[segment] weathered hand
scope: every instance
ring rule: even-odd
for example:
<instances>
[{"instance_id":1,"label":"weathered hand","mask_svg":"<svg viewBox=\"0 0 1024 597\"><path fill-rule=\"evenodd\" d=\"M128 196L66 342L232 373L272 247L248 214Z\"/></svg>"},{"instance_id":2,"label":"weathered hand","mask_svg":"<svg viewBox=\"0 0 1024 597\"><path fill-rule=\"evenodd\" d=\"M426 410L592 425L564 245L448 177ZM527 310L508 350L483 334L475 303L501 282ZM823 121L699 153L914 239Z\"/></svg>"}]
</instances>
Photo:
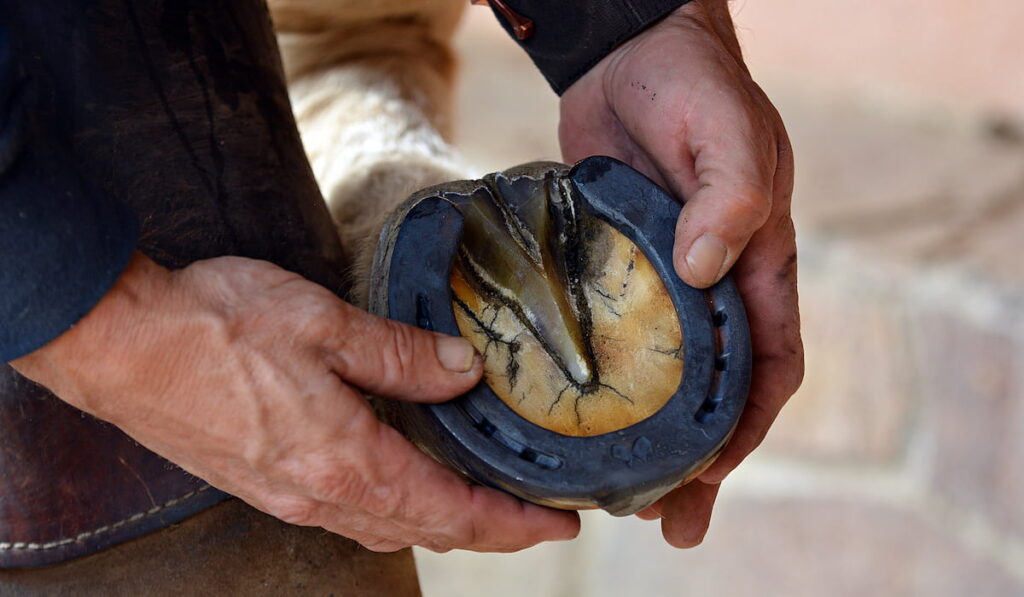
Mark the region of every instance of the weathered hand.
<instances>
[{"instance_id":1,"label":"weathered hand","mask_svg":"<svg viewBox=\"0 0 1024 597\"><path fill-rule=\"evenodd\" d=\"M21 373L46 385L64 400L120 427L139 442L218 487L289 523L320 527L353 538L372 550L389 551L416 544L438 551L459 548L482 551L515 551L545 540L569 539L579 531L578 516L524 503L502 492L468 484L417 450L395 430L379 421L357 388L376 395L425 402L439 402L469 389L481 377L482 364L467 341L435 334L372 316L342 301L322 287L266 262L228 257L200 262L171 273L138 254L115 286L79 324L43 348L12 363Z\"/></svg>"},{"instance_id":2,"label":"weathered hand","mask_svg":"<svg viewBox=\"0 0 1024 597\"><path fill-rule=\"evenodd\" d=\"M693 482L672 492L640 516L646 518L662 517L663 534L670 544L681 547L698 545L706 532L719 483L761 442L776 415L801 382L803 366L797 302L795 235L789 212L794 176L791 149L779 115L744 66L725 0L694 0L614 51L567 90L561 100L560 138L565 159L570 162L595 154L611 155L630 164L687 202L677 223L674 254L675 270L689 284L702 288L717 282L731 267L749 315L754 355L753 378L748 404L729 443L716 462Z\"/></svg>"}]
</instances>

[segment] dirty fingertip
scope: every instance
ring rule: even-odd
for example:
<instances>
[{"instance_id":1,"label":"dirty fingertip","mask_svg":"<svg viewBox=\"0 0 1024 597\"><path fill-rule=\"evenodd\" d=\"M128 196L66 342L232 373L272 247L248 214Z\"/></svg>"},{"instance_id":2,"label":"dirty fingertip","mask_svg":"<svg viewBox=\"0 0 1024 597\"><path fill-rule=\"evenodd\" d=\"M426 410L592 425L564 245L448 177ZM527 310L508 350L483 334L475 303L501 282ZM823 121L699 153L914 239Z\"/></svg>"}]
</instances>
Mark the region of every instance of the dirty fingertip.
<instances>
[{"instance_id":1,"label":"dirty fingertip","mask_svg":"<svg viewBox=\"0 0 1024 597\"><path fill-rule=\"evenodd\" d=\"M689 275L689 279L699 287L706 287L715 284L722 276L725 271L729 252L726 244L712 232L706 232L694 241L686 253L682 264Z\"/></svg>"},{"instance_id":2,"label":"dirty fingertip","mask_svg":"<svg viewBox=\"0 0 1024 597\"><path fill-rule=\"evenodd\" d=\"M435 347L438 360L446 370L457 373L465 373L471 371L479 358L472 344L463 337L435 335Z\"/></svg>"}]
</instances>

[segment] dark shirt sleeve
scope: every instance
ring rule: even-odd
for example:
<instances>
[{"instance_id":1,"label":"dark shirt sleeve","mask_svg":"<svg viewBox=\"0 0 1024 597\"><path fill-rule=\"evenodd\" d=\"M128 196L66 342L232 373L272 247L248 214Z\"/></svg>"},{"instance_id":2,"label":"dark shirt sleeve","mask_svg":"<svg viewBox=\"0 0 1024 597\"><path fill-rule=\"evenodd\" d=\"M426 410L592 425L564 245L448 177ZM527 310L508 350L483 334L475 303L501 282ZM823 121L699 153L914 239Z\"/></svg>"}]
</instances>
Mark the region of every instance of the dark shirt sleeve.
<instances>
[{"instance_id":1,"label":"dark shirt sleeve","mask_svg":"<svg viewBox=\"0 0 1024 597\"><path fill-rule=\"evenodd\" d=\"M506 0L505 4L520 16L533 22L533 32L525 39L517 41L527 53L555 91L560 95L578 79L619 45L655 23L689 0L605 0L584 2L580 0ZM512 35L512 25L492 1L496 16L508 32Z\"/></svg>"},{"instance_id":2,"label":"dark shirt sleeve","mask_svg":"<svg viewBox=\"0 0 1024 597\"><path fill-rule=\"evenodd\" d=\"M0 17L0 362L7 362L31 352L54 339L81 319L112 286L129 261L138 235L134 216L120 205L87 188L78 174L71 153L67 122L67 98L60 98L54 83L54 75L40 55L19 42Z\"/></svg>"}]
</instances>

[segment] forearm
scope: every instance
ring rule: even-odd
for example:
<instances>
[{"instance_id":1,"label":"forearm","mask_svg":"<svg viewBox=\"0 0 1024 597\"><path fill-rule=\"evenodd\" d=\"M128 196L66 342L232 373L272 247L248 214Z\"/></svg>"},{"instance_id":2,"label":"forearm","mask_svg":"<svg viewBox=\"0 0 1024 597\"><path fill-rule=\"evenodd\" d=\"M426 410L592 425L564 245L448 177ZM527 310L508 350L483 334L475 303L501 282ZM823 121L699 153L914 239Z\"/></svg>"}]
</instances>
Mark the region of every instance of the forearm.
<instances>
[{"instance_id":1,"label":"forearm","mask_svg":"<svg viewBox=\"0 0 1024 597\"><path fill-rule=\"evenodd\" d=\"M62 333L44 346L11 362L12 366L21 374L45 386L66 402L102 418L109 419L109 414L117 409L118 388L137 386L129 377L134 376L154 377L158 373L151 370L135 370L125 365L147 349L145 334L141 333L144 316L158 299L174 302L175 298L166 296L170 272L136 251L124 270L99 301L70 329ZM102 391L96 391L96 383L104 386Z\"/></svg>"}]
</instances>

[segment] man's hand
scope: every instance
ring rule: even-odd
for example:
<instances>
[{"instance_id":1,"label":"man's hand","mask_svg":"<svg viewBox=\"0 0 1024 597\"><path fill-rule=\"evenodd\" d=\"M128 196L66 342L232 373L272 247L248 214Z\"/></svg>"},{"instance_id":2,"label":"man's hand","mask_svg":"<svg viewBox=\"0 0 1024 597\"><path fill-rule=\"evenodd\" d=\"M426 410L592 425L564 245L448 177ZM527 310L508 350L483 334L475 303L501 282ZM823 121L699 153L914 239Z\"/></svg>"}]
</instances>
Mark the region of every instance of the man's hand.
<instances>
[{"instance_id":1,"label":"man's hand","mask_svg":"<svg viewBox=\"0 0 1024 597\"><path fill-rule=\"evenodd\" d=\"M579 528L578 516L524 503L502 492L469 484L416 449L394 429L378 421L359 389L383 397L437 403L472 388L482 374L482 363L467 341L428 332L373 316L343 302L322 287L266 262L228 257L200 262L171 273L138 254L116 285L84 320L47 346L12 363L21 373L46 385L64 400L116 425L144 445L222 489L289 523L322 527L351 538L376 551L392 551L414 544L438 551L458 548L482 551L515 551L543 541L574 538Z\"/></svg>"},{"instance_id":2,"label":"man's hand","mask_svg":"<svg viewBox=\"0 0 1024 597\"><path fill-rule=\"evenodd\" d=\"M566 91L561 100L560 138L565 159L570 162L595 154L611 155L633 166L676 195L687 199L676 228L674 265L683 280L696 287L708 287L732 268L750 319L754 358L752 385L747 407L730 442L715 463L693 482L674 491L640 515L649 519L660 517L667 542L680 548L699 544L705 534L719 483L760 443L783 404L799 386L803 372L796 285L796 247L789 206L794 182L791 148L779 115L744 66L725 0L694 0L614 51Z\"/></svg>"}]
</instances>

